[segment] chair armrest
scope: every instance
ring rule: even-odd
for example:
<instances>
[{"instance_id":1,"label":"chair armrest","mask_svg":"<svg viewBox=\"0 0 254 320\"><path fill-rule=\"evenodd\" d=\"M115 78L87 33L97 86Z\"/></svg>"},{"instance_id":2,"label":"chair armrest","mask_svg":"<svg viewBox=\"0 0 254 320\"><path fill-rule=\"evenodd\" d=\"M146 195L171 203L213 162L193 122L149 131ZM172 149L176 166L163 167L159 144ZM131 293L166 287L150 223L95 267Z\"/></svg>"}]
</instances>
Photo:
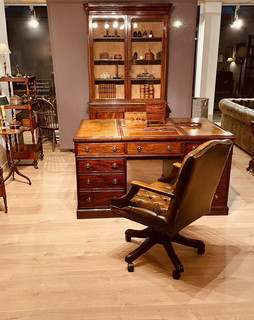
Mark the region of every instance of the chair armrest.
<instances>
[{"instance_id":1,"label":"chair armrest","mask_svg":"<svg viewBox=\"0 0 254 320\"><path fill-rule=\"evenodd\" d=\"M125 195L121 197L115 198L114 197L111 201L111 206L118 207L118 208L122 208L127 205L130 200L137 194L140 188L140 187L131 185L132 186L129 192Z\"/></svg>"},{"instance_id":2,"label":"chair armrest","mask_svg":"<svg viewBox=\"0 0 254 320\"><path fill-rule=\"evenodd\" d=\"M148 191L149 191L163 195L171 198L172 199L177 200L177 199L173 193L163 191L158 188L142 182L136 181L132 181L131 185Z\"/></svg>"},{"instance_id":3,"label":"chair armrest","mask_svg":"<svg viewBox=\"0 0 254 320\"><path fill-rule=\"evenodd\" d=\"M167 183L173 183L176 179L178 175L180 169L182 165L182 164L178 162L174 162L176 163L173 163L173 167L169 175L166 177L163 176L157 180L159 181Z\"/></svg>"},{"instance_id":4,"label":"chair armrest","mask_svg":"<svg viewBox=\"0 0 254 320\"><path fill-rule=\"evenodd\" d=\"M143 189L149 191L166 196L177 201L177 199L174 194L169 192L165 192L155 187L152 187L148 184L142 182L136 181L132 181L131 184L132 185L130 190L129 193L121 197L117 198L113 198L111 201L111 206L122 208L127 205L132 198L137 194L140 189Z\"/></svg>"}]
</instances>

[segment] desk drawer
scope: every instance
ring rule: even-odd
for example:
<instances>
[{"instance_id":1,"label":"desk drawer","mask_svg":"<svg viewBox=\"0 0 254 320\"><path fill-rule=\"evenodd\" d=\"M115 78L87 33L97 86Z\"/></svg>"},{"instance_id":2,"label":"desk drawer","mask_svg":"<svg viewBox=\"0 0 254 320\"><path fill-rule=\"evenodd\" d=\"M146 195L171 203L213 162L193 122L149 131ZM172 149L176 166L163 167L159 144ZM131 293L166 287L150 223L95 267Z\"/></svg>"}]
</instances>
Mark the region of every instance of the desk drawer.
<instances>
[{"instance_id":1,"label":"desk drawer","mask_svg":"<svg viewBox=\"0 0 254 320\"><path fill-rule=\"evenodd\" d=\"M122 189L124 190L110 191L111 192L105 191L101 192L93 191L81 191L78 193L78 197L79 209L92 208L104 207L108 207L111 205L111 201L113 197L119 197L124 195L126 190Z\"/></svg>"},{"instance_id":2,"label":"desk drawer","mask_svg":"<svg viewBox=\"0 0 254 320\"><path fill-rule=\"evenodd\" d=\"M182 154L182 143L175 142L151 143L144 143L140 142L142 143L128 143L127 148L127 149L128 154L150 154L150 153L154 155L159 154Z\"/></svg>"},{"instance_id":3,"label":"desk drawer","mask_svg":"<svg viewBox=\"0 0 254 320\"><path fill-rule=\"evenodd\" d=\"M203 143L201 142L196 142L191 143L186 143L185 146L185 154L189 153L189 152L194 150L201 144Z\"/></svg>"},{"instance_id":4,"label":"desk drawer","mask_svg":"<svg viewBox=\"0 0 254 320\"><path fill-rule=\"evenodd\" d=\"M83 155L98 154L96 153L103 154L111 154L109 153L116 154L123 154L124 152L124 143L90 143L86 144L78 144L77 147L77 155Z\"/></svg>"},{"instance_id":5,"label":"desk drawer","mask_svg":"<svg viewBox=\"0 0 254 320\"><path fill-rule=\"evenodd\" d=\"M107 188L111 189L111 188L115 189L124 188L125 186L125 178L124 174L119 174L106 173L102 174L87 174L79 175L79 188L84 188L88 189L95 188L103 188L103 189Z\"/></svg>"},{"instance_id":6,"label":"desk drawer","mask_svg":"<svg viewBox=\"0 0 254 320\"><path fill-rule=\"evenodd\" d=\"M125 160L123 159L118 159L114 158L116 159L93 159L77 160L77 171L80 172L103 171L119 171L124 172L125 168Z\"/></svg>"}]
</instances>

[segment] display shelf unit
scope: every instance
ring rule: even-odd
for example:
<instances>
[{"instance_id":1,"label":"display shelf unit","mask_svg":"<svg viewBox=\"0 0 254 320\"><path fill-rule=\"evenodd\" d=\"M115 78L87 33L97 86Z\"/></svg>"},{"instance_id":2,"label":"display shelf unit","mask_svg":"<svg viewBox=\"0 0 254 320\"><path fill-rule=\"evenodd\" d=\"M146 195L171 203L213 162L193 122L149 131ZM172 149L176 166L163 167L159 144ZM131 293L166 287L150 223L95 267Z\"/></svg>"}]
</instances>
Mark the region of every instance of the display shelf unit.
<instances>
[{"instance_id":1,"label":"display shelf unit","mask_svg":"<svg viewBox=\"0 0 254 320\"><path fill-rule=\"evenodd\" d=\"M22 77L1 77L0 82L7 82L9 90L9 98L11 99L12 95L11 88L11 83L25 83L26 87L27 103L21 105L9 104L4 106L5 109L12 109L12 116L14 116L13 110L28 110L29 116L28 123L30 124L22 127L22 136L24 131L31 131L31 143L24 143L23 137L15 138L15 143L12 147L13 155L13 159L16 160L30 159L33 160L34 166L36 168L38 168L38 158L43 159L43 151L41 135L41 132L38 121L34 120L36 115L38 111L36 106L38 105L37 100L36 76L26 76ZM38 139L35 135L35 130L38 129ZM33 90L31 90L31 86L33 86Z\"/></svg>"},{"instance_id":2,"label":"display shelf unit","mask_svg":"<svg viewBox=\"0 0 254 320\"><path fill-rule=\"evenodd\" d=\"M124 3L89 3L84 5L87 14L88 34L89 62L89 86L90 96L89 107L91 119L110 118L124 118L124 112L146 111L146 104L153 102L165 106L166 98L166 82L168 58L168 21L171 4L167 3L159 4L152 3L142 4Z\"/></svg>"}]
</instances>

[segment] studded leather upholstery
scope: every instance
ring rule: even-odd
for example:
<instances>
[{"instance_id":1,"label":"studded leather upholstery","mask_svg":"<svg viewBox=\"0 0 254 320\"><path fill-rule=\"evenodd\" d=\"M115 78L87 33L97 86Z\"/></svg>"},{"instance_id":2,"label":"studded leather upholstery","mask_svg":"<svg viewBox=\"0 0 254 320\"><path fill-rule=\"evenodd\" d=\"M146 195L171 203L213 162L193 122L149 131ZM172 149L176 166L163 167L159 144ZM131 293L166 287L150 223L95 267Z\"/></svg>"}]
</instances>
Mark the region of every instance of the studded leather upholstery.
<instances>
[{"instance_id":1,"label":"studded leather upholstery","mask_svg":"<svg viewBox=\"0 0 254 320\"><path fill-rule=\"evenodd\" d=\"M120 206L117 199L112 199L112 212L145 225L173 236L179 231L200 217L210 212L212 200L223 171L232 143L230 140L211 140L201 145L196 149L190 152L184 159L176 180L174 183L167 183L160 181L155 182L149 185L144 183L134 182L133 187L130 193L136 188L136 194L130 199L126 195L126 203ZM122 199L121 204L125 201Z\"/></svg>"}]
</instances>

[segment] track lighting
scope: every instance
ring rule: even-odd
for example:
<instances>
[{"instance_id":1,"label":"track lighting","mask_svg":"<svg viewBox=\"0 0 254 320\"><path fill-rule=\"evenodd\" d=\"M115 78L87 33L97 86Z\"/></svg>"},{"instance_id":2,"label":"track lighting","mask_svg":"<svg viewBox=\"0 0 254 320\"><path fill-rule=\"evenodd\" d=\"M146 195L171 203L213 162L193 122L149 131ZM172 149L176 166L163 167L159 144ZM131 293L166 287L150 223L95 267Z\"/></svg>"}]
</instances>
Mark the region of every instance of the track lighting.
<instances>
[{"instance_id":1,"label":"track lighting","mask_svg":"<svg viewBox=\"0 0 254 320\"><path fill-rule=\"evenodd\" d=\"M240 8L239 4L238 7L237 5L235 11L234 20L232 24L231 23L231 28L235 29L239 29L241 28L243 24L243 20L241 19L239 19L238 12Z\"/></svg>"},{"instance_id":2,"label":"track lighting","mask_svg":"<svg viewBox=\"0 0 254 320\"><path fill-rule=\"evenodd\" d=\"M31 28L37 28L39 25L39 23L36 17L36 14L35 10L33 6L30 6L30 10L31 10L30 12L31 16L29 21L28 23Z\"/></svg>"}]
</instances>

